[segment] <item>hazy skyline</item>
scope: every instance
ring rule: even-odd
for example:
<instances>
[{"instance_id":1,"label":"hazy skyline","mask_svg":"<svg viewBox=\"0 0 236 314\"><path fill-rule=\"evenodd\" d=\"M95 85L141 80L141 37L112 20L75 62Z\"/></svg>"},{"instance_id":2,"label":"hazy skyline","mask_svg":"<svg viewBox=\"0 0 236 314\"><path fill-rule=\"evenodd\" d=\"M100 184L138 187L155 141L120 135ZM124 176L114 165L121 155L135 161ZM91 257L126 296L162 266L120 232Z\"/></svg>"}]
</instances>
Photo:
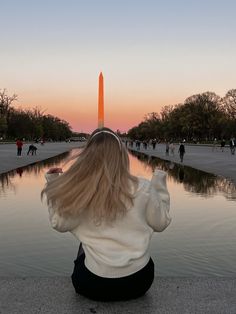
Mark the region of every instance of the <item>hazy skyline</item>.
<instances>
[{"instance_id":1,"label":"hazy skyline","mask_svg":"<svg viewBox=\"0 0 236 314\"><path fill-rule=\"evenodd\" d=\"M236 22L235 18L236 2L227 0L173 1L104 0L68 1L53 0L29 1L0 0L1 9L0 32L1 37L0 52L0 89L6 88L9 94L17 93L19 100L16 104L16 108L21 107L25 108L38 106L50 113L68 121L75 131L90 131L97 127L98 74L101 70L104 76L105 96L105 125L114 129L127 130L141 121L146 113L159 112L162 106L183 102L188 96L205 91L212 91L223 97L229 89L236 88L236 43L234 39L236 31Z\"/></svg>"}]
</instances>

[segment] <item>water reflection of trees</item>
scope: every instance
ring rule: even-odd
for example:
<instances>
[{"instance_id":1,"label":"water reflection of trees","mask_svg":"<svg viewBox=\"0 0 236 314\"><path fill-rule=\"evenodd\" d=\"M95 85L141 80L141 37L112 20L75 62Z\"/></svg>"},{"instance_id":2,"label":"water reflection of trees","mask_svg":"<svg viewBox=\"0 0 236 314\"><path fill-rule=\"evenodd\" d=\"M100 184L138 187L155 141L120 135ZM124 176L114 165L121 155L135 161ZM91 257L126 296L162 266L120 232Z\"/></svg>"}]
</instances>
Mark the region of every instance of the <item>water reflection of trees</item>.
<instances>
[{"instance_id":1,"label":"water reflection of trees","mask_svg":"<svg viewBox=\"0 0 236 314\"><path fill-rule=\"evenodd\" d=\"M71 153L70 152L66 152L64 153L59 155L45 160L28 165L24 167L21 167L6 173L0 174L0 196L5 195L7 190L8 191L10 190L15 191L15 186L12 179L17 176L23 177L21 176L25 175L29 175L27 174L38 176L42 171L44 172L46 167L47 168L48 168L56 166L70 157Z\"/></svg>"},{"instance_id":2,"label":"water reflection of trees","mask_svg":"<svg viewBox=\"0 0 236 314\"><path fill-rule=\"evenodd\" d=\"M175 182L183 185L186 191L209 197L214 195L220 192L222 194L229 200L236 200L236 187L233 183L226 179L212 174L208 173L189 167L177 164L170 161L166 161L155 157L148 156L139 152L131 152L131 154L138 158L143 163L147 169L153 169L158 168L168 172L169 177ZM70 159L74 154L78 154L78 150L72 150L71 152L67 152L51 158L23 167L17 169L0 175L0 197L6 194L6 191L15 191L15 187L12 179L16 176L32 175L38 176L48 168L56 166L63 162Z\"/></svg>"},{"instance_id":3,"label":"water reflection of trees","mask_svg":"<svg viewBox=\"0 0 236 314\"><path fill-rule=\"evenodd\" d=\"M186 191L204 196L210 197L220 192L222 194L229 200L236 200L236 186L232 182L225 178L217 176L213 174L208 173L186 166L163 160L156 157L148 156L139 152L132 151L131 154L138 158L147 168L152 169L153 172L156 167L167 172L169 176L174 182L183 184Z\"/></svg>"},{"instance_id":4,"label":"water reflection of trees","mask_svg":"<svg viewBox=\"0 0 236 314\"><path fill-rule=\"evenodd\" d=\"M11 173L4 173L0 175L0 197L6 194L6 190L11 191L15 191L15 187L11 180L13 178L15 174L14 175L11 171Z\"/></svg>"},{"instance_id":5,"label":"water reflection of trees","mask_svg":"<svg viewBox=\"0 0 236 314\"><path fill-rule=\"evenodd\" d=\"M59 155L36 163L34 164L29 165L25 167L23 167L23 170L25 174L33 174L38 175L43 171L45 171L45 168L50 168L56 166L67 158L68 158L69 154L70 154L69 152L65 152L65 153Z\"/></svg>"}]
</instances>

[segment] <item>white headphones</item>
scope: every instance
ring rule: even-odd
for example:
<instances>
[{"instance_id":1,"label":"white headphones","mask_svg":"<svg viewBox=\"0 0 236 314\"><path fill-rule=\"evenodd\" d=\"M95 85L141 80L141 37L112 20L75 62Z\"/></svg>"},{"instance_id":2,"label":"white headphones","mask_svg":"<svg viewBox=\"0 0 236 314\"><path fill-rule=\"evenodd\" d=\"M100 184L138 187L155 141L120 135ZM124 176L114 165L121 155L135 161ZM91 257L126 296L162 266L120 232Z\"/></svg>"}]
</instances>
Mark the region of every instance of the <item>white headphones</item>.
<instances>
[{"instance_id":1,"label":"white headphones","mask_svg":"<svg viewBox=\"0 0 236 314\"><path fill-rule=\"evenodd\" d=\"M121 142L118 136L114 133L107 130L103 130L101 131L100 131L94 134L91 138L91 139L97 135L102 133L106 133L110 134L114 136L118 142L120 148L121 150Z\"/></svg>"}]
</instances>

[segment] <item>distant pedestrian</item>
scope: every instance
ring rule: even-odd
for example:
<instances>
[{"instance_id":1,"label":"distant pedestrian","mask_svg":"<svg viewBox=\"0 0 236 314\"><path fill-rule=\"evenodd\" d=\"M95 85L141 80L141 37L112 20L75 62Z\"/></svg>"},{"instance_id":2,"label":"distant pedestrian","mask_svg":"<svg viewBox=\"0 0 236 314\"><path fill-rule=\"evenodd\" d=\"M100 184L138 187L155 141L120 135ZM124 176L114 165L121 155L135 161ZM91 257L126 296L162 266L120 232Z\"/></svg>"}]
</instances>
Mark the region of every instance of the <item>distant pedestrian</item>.
<instances>
[{"instance_id":1,"label":"distant pedestrian","mask_svg":"<svg viewBox=\"0 0 236 314\"><path fill-rule=\"evenodd\" d=\"M169 156L169 149L170 147L169 142L166 142L166 156Z\"/></svg>"},{"instance_id":2,"label":"distant pedestrian","mask_svg":"<svg viewBox=\"0 0 236 314\"><path fill-rule=\"evenodd\" d=\"M145 150L147 149L148 145L147 141L143 141L143 146Z\"/></svg>"},{"instance_id":3,"label":"distant pedestrian","mask_svg":"<svg viewBox=\"0 0 236 314\"><path fill-rule=\"evenodd\" d=\"M175 147L174 143L170 143L169 148L172 156L174 156L175 151Z\"/></svg>"},{"instance_id":4,"label":"distant pedestrian","mask_svg":"<svg viewBox=\"0 0 236 314\"><path fill-rule=\"evenodd\" d=\"M153 149L154 151L155 149L157 140L156 139L152 139L152 143L151 141Z\"/></svg>"},{"instance_id":5,"label":"distant pedestrian","mask_svg":"<svg viewBox=\"0 0 236 314\"><path fill-rule=\"evenodd\" d=\"M142 141L137 140L136 143L137 150L140 150L141 142Z\"/></svg>"},{"instance_id":6,"label":"distant pedestrian","mask_svg":"<svg viewBox=\"0 0 236 314\"><path fill-rule=\"evenodd\" d=\"M225 139L223 138L221 142L221 151L223 152L224 151L225 143Z\"/></svg>"},{"instance_id":7,"label":"distant pedestrian","mask_svg":"<svg viewBox=\"0 0 236 314\"><path fill-rule=\"evenodd\" d=\"M217 138L214 138L212 149L212 151L216 150L217 148Z\"/></svg>"},{"instance_id":8,"label":"distant pedestrian","mask_svg":"<svg viewBox=\"0 0 236 314\"><path fill-rule=\"evenodd\" d=\"M229 144L232 156L233 155L235 154L236 142L235 138L231 138Z\"/></svg>"},{"instance_id":9,"label":"distant pedestrian","mask_svg":"<svg viewBox=\"0 0 236 314\"><path fill-rule=\"evenodd\" d=\"M36 155L37 147L34 145L33 144L29 145L29 146L27 154L28 156L31 152L31 155Z\"/></svg>"},{"instance_id":10,"label":"distant pedestrian","mask_svg":"<svg viewBox=\"0 0 236 314\"><path fill-rule=\"evenodd\" d=\"M180 157L180 161L183 162L183 158L185 153L185 147L183 142L182 142L179 147L179 150L178 150Z\"/></svg>"},{"instance_id":11,"label":"distant pedestrian","mask_svg":"<svg viewBox=\"0 0 236 314\"><path fill-rule=\"evenodd\" d=\"M16 143L17 149L17 156L21 156L22 152L23 142L21 139L17 139Z\"/></svg>"}]
</instances>

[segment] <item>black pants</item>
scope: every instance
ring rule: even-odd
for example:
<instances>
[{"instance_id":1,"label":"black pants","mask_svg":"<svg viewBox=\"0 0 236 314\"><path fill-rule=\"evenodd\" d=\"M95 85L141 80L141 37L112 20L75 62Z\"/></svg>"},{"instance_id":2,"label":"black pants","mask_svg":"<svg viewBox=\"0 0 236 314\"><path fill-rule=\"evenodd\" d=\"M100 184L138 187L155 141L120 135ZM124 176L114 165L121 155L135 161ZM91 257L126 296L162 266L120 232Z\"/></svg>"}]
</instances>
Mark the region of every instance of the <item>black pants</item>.
<instances>
[{"instance_id":1,"label":"black pants","mask_svg":"<svg viewBox=\"0 0 236 314\"><path fill-rule=\"evenodd\" d=\"M83 295L88 298L99 301L116 301L127 300L137 298L145 294L152 284L154 277L154 264L151 258L146 266L139 271L131 275L125 277L117 278L107 278L98 276L88 270L85 266L84 261L85 255L84 253L78 256L74 263L75 264L73 273L71 277L73 285L77 293Z\"/></svg>"},{"instance_id":2,"label":"black pants","mask_svg":"<svg viewBox=\"0 0 236 314\"><path fill-rule=\"evenodd\" d=\"M19 147L17 149L17 156L21 156L22 149L23 148Z\"/></svg>"}]
</instances>

